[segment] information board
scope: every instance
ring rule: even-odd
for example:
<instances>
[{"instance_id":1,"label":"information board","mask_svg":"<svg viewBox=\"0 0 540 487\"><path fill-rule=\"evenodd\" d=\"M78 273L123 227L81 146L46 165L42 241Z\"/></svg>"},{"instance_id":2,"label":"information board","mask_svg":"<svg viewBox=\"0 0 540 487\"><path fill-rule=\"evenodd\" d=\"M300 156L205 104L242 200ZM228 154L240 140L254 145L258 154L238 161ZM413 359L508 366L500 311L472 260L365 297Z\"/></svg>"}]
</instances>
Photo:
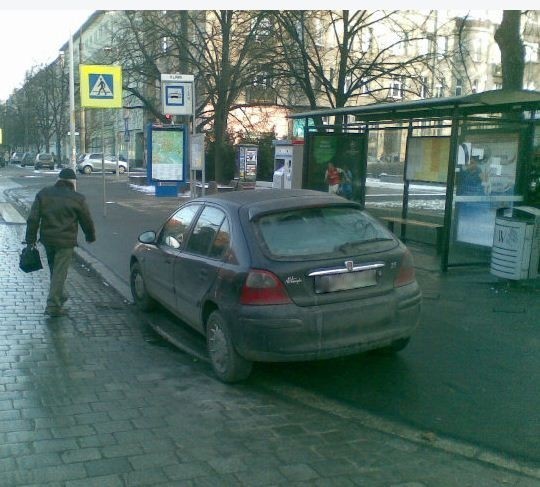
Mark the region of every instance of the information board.
<instances>
[{"instance_id":1,"label":"information board","mask_svg":"<svg viewBox=\"0 0 540 487\"><path fill-rule=\"evenodd\" d=\"M185 134L184 125L163 127L150 125L148 131L148 146L147 150L148 158L148 171L151 180L158 181L175 181L180 182L185 180Z\"/></svg>"}]
</instances>

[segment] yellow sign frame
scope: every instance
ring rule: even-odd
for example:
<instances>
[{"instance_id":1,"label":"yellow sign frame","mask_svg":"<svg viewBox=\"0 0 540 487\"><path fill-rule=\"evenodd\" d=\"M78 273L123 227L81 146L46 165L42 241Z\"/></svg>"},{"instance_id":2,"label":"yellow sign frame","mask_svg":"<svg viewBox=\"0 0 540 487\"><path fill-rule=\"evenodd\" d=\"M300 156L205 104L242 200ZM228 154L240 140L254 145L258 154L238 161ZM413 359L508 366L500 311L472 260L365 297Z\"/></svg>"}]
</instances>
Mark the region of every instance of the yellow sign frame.
<instances>
[{"instance_id":1,"label":"yellow sign frame","mask_svg":"<svg viewBox=\"0 0 540 487\"><path fill-rule=\"evenodd\" d=\"M81 107L94 108L121 108L123 100L122 91L122 70L121 66L111 65L80 65L80 87ZM104 75L109 81L112 76L112 86L105 85L105 88L109 89L112 93L112 97L107 96L99 99L96 95L92 96L92 91L95 87L91 86L91 78L100 77Z\"/></svg>"}]
</instances>

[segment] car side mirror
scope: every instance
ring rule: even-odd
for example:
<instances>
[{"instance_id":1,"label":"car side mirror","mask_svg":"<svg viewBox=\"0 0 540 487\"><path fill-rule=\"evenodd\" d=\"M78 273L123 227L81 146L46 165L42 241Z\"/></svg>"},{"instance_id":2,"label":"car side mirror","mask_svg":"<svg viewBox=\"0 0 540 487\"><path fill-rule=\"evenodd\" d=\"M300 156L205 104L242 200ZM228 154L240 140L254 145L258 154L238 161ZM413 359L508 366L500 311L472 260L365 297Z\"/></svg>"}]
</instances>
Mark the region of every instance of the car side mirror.
<instances>
[{"instance_id":1,"label":"car side mirror","mask_svg":"<svg viewBox=\"0 0 540 487\"><path fill-rule=\"evenodd\" d=\"M144 244L151 244L155 243L156 239L156 233L153 231L146 231L139 235L138 240L140 242Z\"/></svg>"}]
</instances>

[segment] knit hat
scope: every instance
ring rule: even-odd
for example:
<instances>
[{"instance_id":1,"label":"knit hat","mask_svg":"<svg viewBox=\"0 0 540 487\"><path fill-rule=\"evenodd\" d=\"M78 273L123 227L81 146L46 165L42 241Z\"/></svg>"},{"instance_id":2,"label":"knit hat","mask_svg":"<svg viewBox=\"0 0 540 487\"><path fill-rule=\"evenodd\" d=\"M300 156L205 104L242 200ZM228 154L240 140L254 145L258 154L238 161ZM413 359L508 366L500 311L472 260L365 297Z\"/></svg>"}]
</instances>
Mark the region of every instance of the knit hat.
<instances>
[{"instance_id":1,"label":"knit hat","mask_svg":"<svg viewBox=\"0 0 540 487\"><path fill-rule=\"evenodd\" d=\"M60 171L59 175L59 179L68 180L77 180L76 175L73 169L69 168L65 168Z\"/></svg>"}]
</instances>

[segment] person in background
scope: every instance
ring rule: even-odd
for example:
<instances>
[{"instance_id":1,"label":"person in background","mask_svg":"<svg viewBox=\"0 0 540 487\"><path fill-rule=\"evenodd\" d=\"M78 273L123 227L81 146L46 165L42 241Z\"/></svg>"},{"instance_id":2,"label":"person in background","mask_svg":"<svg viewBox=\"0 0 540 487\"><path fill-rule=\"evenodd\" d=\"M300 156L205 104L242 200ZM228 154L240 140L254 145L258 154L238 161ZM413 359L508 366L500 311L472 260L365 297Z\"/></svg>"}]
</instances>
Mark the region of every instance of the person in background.
<instances>
[{"instance_id":1,"label":"person in background","mask_svg":"<svg viewBox=\"0 0 540 487\"><path fill-rule=\"evenodd\" d=\"M342 176L342 180L339 192L339 194L348 199L352 199L353 193L353 188L352 184L353 178L352 172L348 166L345 166Z\"/></svg>"},{"instance_id":2,"label":"person in background","mask_svg":"<svg viewBox=\"0 0 540 487\"><path fill-rule=\"evenodd\" d=\"M338 168L331 162L329 162L325 174L325 181L328 185L328 192L332 194L338 194L339 189L342 177L342 170Z\"/></svg>"},{"instance_id":3,"label":"person in background","mask_svg":"<svg viewBox=\"0 0 540 487\"><path fill-rule=\"evenodd\" d=\"M87 243L96 241L94 224L84 196L76 191L76 174L70 167L60 170L58 181L52 186L45 187L37 193L28 217L25 244L35 246L39 229L40 242L44 245L50 273L50 286L45 310L45 314L54 317L59 317L67 314L63 307L67 299L64 290L65 281L77 242L78 226L80 225L85 235Z\"/></svg>"},{"instance_id":4,"label":"person in background","mask_svg":"<svg viewBox=\"0 0 540 487\"><path fill-rule=\"evenodd\" d=\"M466 165L459 175L457 193L461 195L473 195L484 194L484 189L482 183L482 172L480 166L478 157L472 156L468 165Z\"/></svg>"}]
</instances>

